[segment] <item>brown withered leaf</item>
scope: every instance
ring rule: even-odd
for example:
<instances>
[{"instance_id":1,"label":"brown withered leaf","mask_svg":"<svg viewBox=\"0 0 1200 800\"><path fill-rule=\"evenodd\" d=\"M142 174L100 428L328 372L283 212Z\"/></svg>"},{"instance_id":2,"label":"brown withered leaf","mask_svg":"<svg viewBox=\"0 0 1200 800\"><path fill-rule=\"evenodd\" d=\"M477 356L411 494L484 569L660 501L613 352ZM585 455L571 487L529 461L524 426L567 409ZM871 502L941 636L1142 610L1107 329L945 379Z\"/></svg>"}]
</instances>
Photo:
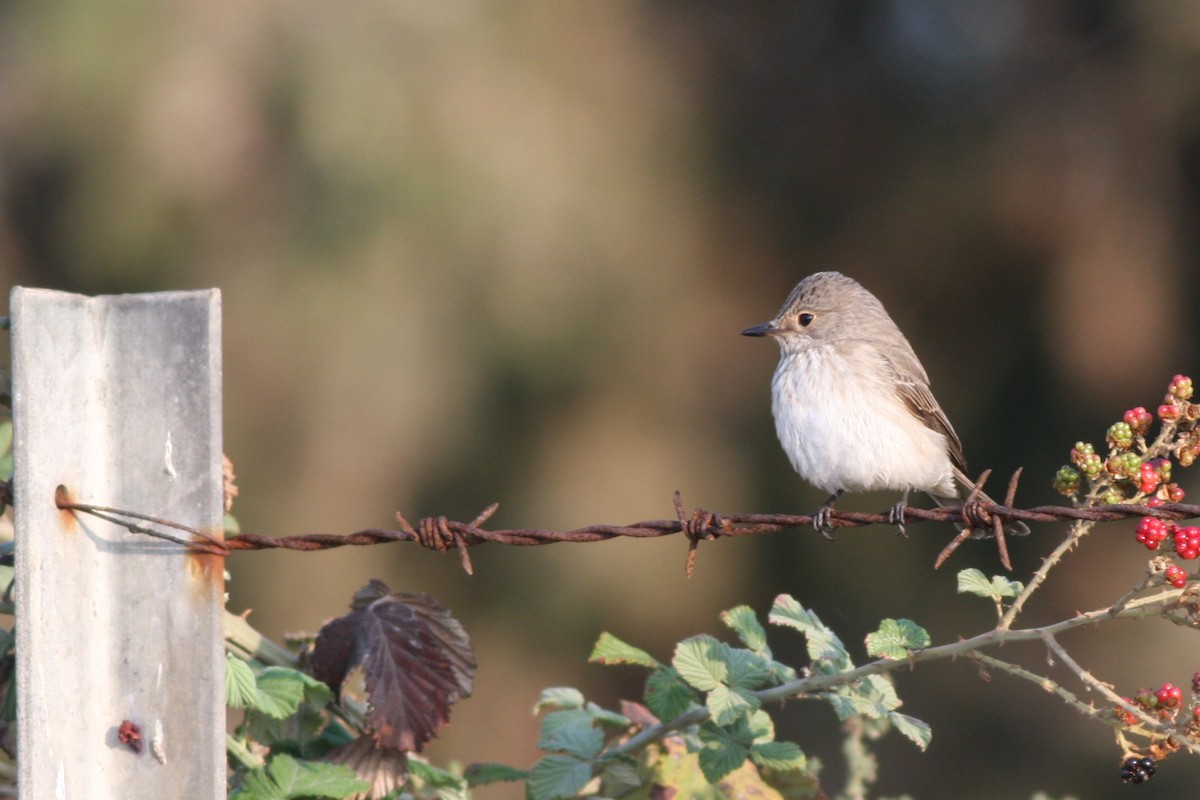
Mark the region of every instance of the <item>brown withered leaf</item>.
<instances>
[{"instance_id":1,"label":"brown withered leaf","mask_svg":"<svg viewBox=\"0 0 1200 800\"><path fill-rule=\"evenodd\" d=\"M471 693L476 663L469 639L461 625L433 598L424 594L392 594L384 582L374 580L355 595L352 613L327 623L318 634L310 660L314 676L339 693L349 671L361 666L370 710L366 722L378 748L418 752L448 722L450 706Z\"/></svg>"},{"instance_id":2,"label":"brown withered leaf","mask_svg":"<svg viewBox=\"0 0 1200 800\"><path fill-rule=\"evenodd\" d=\"M357 778L370 784L367 791L354 795L351 800L359 800L384 797L402 787L407 769L407 757L405 752L379 749L370 737L364 736L333 749L323 756L323 760L342 764L354 770Z\"/></svg>"}]
</instances>

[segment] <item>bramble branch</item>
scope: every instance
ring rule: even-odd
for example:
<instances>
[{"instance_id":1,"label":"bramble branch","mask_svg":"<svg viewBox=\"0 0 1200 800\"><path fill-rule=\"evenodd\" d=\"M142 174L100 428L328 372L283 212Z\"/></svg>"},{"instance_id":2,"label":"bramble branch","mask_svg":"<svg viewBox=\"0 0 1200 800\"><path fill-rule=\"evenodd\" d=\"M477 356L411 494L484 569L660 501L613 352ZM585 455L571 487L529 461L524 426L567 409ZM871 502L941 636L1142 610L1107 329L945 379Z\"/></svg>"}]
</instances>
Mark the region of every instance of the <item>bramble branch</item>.
<instances>
[{"instance_id":1,"label":"bramble branch","mask_svg":"<svg viewBox=\"0 0 1200 800\"><path fill-rule=\"evenodd\" d=\"M916 651L903 659L880 659L843 672L810 674L796 680L752 693L764 704L784 701L831 690L838 686L853 684L869 676L912 668L921 662L966 656L1002 669L1052 691L1079 710L1089 713L1088 706L1071 693L1040 675L985 655L980 651L1011 643L1037 641L1044 643L1093 690L1097 690L1114 705L1134 714L1146 729L1161 734L1173 734L1177 731L1129 704L1087 673L1059 647L1052 647L1049 643L1058 644L1054 637L1062 632L1111 620L1158 616L1172 610L1184 610L1196 625L1194 598L1171 590L1127 602L1120 610L1108 607L1077 615L1069 619L1039 627L1012 630L999 628L965 639ZM672 720L643 729L605 755L609 759L633 753L678 731L703 722L710 717L706 707L696 707ZM1192 752L1200 753L1200 745L1179 736L1181 746ZM1094 709L1089 714L1098 717L1100 712Z\"/></svg>"}]
</instances>

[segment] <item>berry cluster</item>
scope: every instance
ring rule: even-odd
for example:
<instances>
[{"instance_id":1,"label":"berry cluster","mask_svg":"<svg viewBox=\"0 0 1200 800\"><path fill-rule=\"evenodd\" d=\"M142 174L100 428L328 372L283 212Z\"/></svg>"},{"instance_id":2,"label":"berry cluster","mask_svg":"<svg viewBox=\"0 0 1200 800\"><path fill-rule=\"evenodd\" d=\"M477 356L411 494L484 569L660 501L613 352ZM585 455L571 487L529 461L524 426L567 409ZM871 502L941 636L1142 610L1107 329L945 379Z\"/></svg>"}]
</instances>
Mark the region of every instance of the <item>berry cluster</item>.
<instances>
[{"instance_id":1,"label":"berry cluster","mask_svg":"<svg viewBox=\"0 0 1200 800\"><path fill-rule=\"evenodd\" d=\"M1151 716L1168 722L1174 721L1183 704L1182 690L1174 684L1165 682L1158 689L1142 688L1132 697L1122 697L1125 702L1142 710ZM1124 724L1131 726L1137 724L1137 716L1119 706L1114 709L1115 716ZM1193 676L1193 690L1200 682L1200 672ZM1194 715L1200 714L1200 704L1194 708Z\"/></svg>"},{"instance_id":2,"label":"berry cluster","mask_svg":"<svg viewBox=\"0 0 1200 800\"><path fill-rule=\"evenodd\" d=\"M1175 553L1184 560L1192 560L1200 557L1200 526L1178 526L1174 522L1151 517L1143 517L1137 525L1135 539L1147 549L1153 551L1159 550L1160 545L1169 538L1172 540Z\"/></svg>"},{"instance_id":3,"label":"berry cluster","mask_svg":"<svg viewBox=\"0 0 1200 800\"><path fill-rule=\"evenodd\" d=\"M1186 571L1177 565L1168 565L1164 571L1164 578L1168 584L1176 588L1183 589L1187 582Z\"/></svg>"},{"instance_id":4,"label":"berry cluster","mask_svg":"<svg viewBox=\"0 0 1200 800\"><path fill-rule=\"evenodd\" d=\"M1125 760L1120 771L1121 780L1128 783L1141 784L1153 776L1156 770L1154 759L1147 757L1141 757L1131 756Z\"/></svg>"},{"instance_id":5,"label":"berry cluster","mask_svg":"<svg viewBox=\"0 0 1200 800\"><path fill-rule=\"evenodd\" d=\"M1176 527L1173 534L1176 553L1183 559L1190 560L1200 557L1200 527L1191 526Z\"/></svg>"},{"instance_id":6,"label":"berry cluster","mask_svg":"<svg viewBox=\"0 0 1200 800\"><path fill-rule=\"evenodd\" d=\"M1101 456L1090 442L1077 442L1071 452L1071 464L1059 468L1053 483L1055 489L1064 495L1078 497L1086 479L1089 489L1083 505L1133 503L1155 506L1168 502L1182 502L1184 491L1172 481L1172 458L1185 468L1195 462L1200 455L1200 434L1196 431L1200 418L1200 404L1190 402L1194 392L1192 381L1188 376L1175 375L1156 414L1162 428L1156 438L1149 439L1155 416L1141 406L1127 410L1120 421L1113 423L1106 432L1107 455Z\"/></svg>"}]
</instances>

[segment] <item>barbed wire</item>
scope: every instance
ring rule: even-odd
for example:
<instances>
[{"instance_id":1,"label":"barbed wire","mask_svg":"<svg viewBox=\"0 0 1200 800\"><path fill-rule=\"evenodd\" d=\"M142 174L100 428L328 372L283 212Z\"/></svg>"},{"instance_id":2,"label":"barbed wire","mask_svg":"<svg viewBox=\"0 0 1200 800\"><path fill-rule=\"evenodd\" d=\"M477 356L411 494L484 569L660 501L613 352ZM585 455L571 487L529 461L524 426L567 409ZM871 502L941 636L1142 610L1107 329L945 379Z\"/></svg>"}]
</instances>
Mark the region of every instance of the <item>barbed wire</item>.
<instances>
[{"instance_id":1,"label":"barbed wire","mask_svg":"<svg viewBox=\"0 0 1200 800\"><path fill-rule=\"evenodd\" d=\"M647 520L626 525L597 524L563 531L528 528L490 529L482 527L500 506L494 502L468 523L442 516L424 517L414 526L397 512L400 529L369 528L346 534L315 533L274 537L247 533L232 534L222 541L200 530L144 514L74 501L63 486L56 495L56 505L61 509L90 514L139 533L182 543L194 551L225 556L237 551L277 550L318 551L348 546L365 546L410 540L435 551L457 550L465 572L474 573L468 548L486 543L517 546L535 546L563 542L586 543L621 538L654 538L682 533L689 540L686 573L692 575L699 541L731 537L762 535L813 524L814 514L718 513L699 508L688 513L678 491L674 495L676 519ZM984 473L965 502L936 508L904 507L904 523L937 522L957 524L962 530L937 557L935 569L974 531L992 531L1005 567L1011 569L1002 527L1005 522L1048 523L1077 520L1100 522L1150 516L1173 521L1200 517L1200 504L1171 503L1152 508L1143 505L1121 504L1094 507L1044 506L1023 509L1012 506L1020 470L1012 476L1004 504L975 499L988 474ZM894 514L833 510L829 521L835 530L878 525L896 526ZM192 534L191 539L138 524L149 523Z\"/></svg>"}]
</instances>

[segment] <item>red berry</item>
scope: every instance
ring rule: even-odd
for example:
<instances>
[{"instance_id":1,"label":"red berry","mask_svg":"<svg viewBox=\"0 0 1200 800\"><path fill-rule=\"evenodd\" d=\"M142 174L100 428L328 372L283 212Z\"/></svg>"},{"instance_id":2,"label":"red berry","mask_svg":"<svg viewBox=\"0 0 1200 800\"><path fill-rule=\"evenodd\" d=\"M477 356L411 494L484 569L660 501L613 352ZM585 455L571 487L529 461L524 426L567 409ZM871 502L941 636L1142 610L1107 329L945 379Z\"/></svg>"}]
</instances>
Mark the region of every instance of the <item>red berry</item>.
<instances>
[{"instance_id":1,"label":"red berry","mask_svg":"<svg viewBox=\"0 0 1200 800\"><path fill-rule=\"evenodd\" d=\"M1171 523L1152 517L1143 517L1137 528L1136 535L1137 541L1142 544L1149 550L1157 550L1161 542L1166 539L1170 532L1169 526L1173 527Z\"/></svg>"},{"instance_id":2,"label":"red berry","mask_svg":"<svg viewBox=\"0 0 1200 800\"><path fill-rule=\"evenodd\" d=\"M1165 708L1173 708L1178 707L1182 699L1182 693L1179 688L1170 683L1164 683L1155 694L1159 706Z\"/></svg>"},{"instance_id":3,"label":"red berry","mask_svg":"<svg viewBox=\"0 0 1200 800\"><path fill-rule=\"evenodd\" d=\"M1194 559L1200 556L1200 527L1188 526L1177 528L1174 533L1174 545L1177 553L1186 560Z\"/></svg>"},{"instance_id":4,"label":"red berry","mask_svg":"<svg viewBox=\"0 0 1200 800\"><path fill-rule=\"evenodd\" d=\"M1168 389L1169 394L1184 400L1188 399L1192 396L1193 390L1192 380L1188 377L1177 373L1173 378Z\"/></svg>"},{"instance_id":5,"label":"red berry","mask_svg":"<svg viewBox=\"0 0 1200 800\"><path fill-rule=\"evenodd\" d=\"M1186 585L1187 577L1185 570L1175 565L1169 565L1164 572L1164 576L1167 583L1177 588L1182 588Z\"/></svg>"},{"instance_id":6,"label":"red berry","mask_svg":"<svg viewBox=\"0 0 1200 800\"><path fill-rule=\"evenodd\" d=\"M1160 419L1168 422L1176 420L1179 416L1179 409L1177 405L1164 403L1164 404L1160 405L1157 412Z\"/></svg>"},{"instance_id":7,"label":"red berry","mask_svg":"<svg viewBox=\"0 0 1200 800\"><path fill-rule=\"evenodd\" d=\"M1149 462L1145 462L1139 468L1138 480L1139 482L1139 490L1144 494L1152 494L1158 486L1160 481L1160 477L1154 466Z\"/></svg>"},{"instance_id":8,"label":"red berry","mask_svg":"<svg viewBox=\"0 0 1200 800\"><path fill-rule=\"evenodd\" d=\"M1139 407L1141 406L1125 411L1123 418L1124 422L1129 425L1133 432L1139 434L1145 433L1149 428L1153 420L1152 415L1143 407Z\"/></svg>"},{"instance_id":9,"label":"red berry","mask_svg":"<svg viewBox=\"0 0 1200 800\"><path fill-rule=\"evenodd\" d=\"M1146 499L1146 505L1151 508L1156 507L1162 506L1165 502L1162 498L1156 496Z\"/></svg>"}]
</instances>

